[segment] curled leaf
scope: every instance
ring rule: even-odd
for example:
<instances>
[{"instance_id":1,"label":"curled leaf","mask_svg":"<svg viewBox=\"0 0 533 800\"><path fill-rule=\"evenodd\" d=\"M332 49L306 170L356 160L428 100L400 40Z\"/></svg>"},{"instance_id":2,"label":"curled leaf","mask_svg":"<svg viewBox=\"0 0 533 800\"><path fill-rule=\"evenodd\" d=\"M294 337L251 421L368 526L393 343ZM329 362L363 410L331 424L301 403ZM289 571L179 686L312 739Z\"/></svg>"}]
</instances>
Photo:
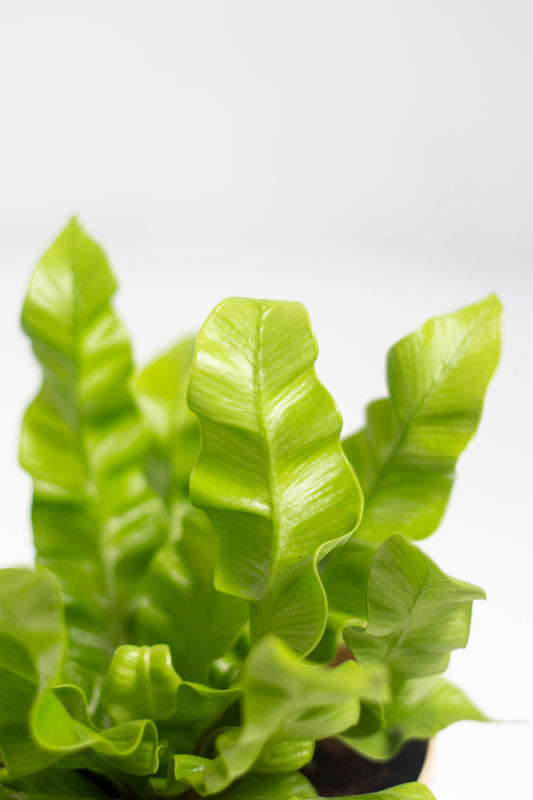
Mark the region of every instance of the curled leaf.
<instances>
[{"instance_id":1,"label":"curled leaf","mask_svg":"<svg viewBox=\"0 0 533 800\"><path fill-rule=\"evenodd\" d=\"M0 569L0 754L11 776L27 775L45 768L56 760L53 754L38 747L32 735L32 716L48 689L49 683L59 679L66 648L66 634L59 585L53 575L45 570L35 572L24 569Z\"/></svg>"},{"instance_id":2,"label":"curled leaf","mask_svg":"<svg viewBox=\"0 0 533 800\"><path fill-rule=\"evenodd\" d=\"M125 645L118 648L113 657L109 671L102 688L101 703L113 721L117 723L146 718L154 720L161 720L172 716L177 704L177 690L182 678L173 670L171 654L168 645L160 645L137 647Z\"/></svg>"},{"instance_id":3,"label":"curled leaf","mask_svg":"<svg viewBox=\"0 0 533 800\"><path fill-rule=\"evenodd\" d=\"M345 640L357 660L361 663L381 662L389 665L395 674L406 677L419 677L445 671L451 651L466 646L469 632L473 600L485 598L483 589L447 576L426 556L400 534L389 538L379 547L370 567L367 590L368 623L364 630L348 624L344 632Z\"/></svg>"},{"instance_id":4,"label":"curled leaf","mask_svg":"<svg viewBox=\"0 0 533 800\"><path fill-rule=\"evenodd\" d=\"M286 741L292 758L293 742L303 742L336 734L353 724L358 718L361 699L384 700L387 688L385 675L381 667L365 669L352 662L346 662L333 669L318 667L303 663L281 640L270 636L259 641L251 651L242 676L242 728L218 735L215 745L218 755L212 760L196 756L175 756L171 764L170 781L175 788L190 786L204 796L222 791L233 781L254 767L265 748L275 742L278 746L278 760ZM306 743L308 758L312 755Z\"/></svg>"},{"instance_id":5,"label":"curled leaf","mask_svg":"<svg viewBox=\"0 0 533 800\"><path fill-rule=\"evenodd\" d=\"M62 668L65 651L66 633L59 585L52 575L45 570L34 571L11 569L0 571L0 752L11 778L31 775L55 764L74 754L86 754L87 764L110 764L137 774L148 774L157 768L157 731L153 722L146 720L106 729L98 729L90 719L84 694L78 687L57 685Z\"/></svg>"}]
</instances>

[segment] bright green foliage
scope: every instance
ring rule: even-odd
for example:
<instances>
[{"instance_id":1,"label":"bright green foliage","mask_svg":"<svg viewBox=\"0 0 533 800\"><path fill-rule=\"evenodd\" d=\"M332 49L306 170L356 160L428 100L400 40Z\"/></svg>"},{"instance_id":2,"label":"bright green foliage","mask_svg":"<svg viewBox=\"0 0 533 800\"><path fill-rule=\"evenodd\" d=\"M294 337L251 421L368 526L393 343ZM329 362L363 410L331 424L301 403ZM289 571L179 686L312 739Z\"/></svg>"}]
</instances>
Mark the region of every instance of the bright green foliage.
<instances>
[{"instance_id":1,"label":"bright green foliage","mask_svg":"<svg viewBox=\"0 0 533 800\"><path fill-rule=\"evenodd\" d=\"M376 553L377 547L376 543L358 539L357 534L343 547L339 550L338 555L335 551L326 564L321 576L325 586L328 599L330 618L337 629L341 630L346 622L350 621L364 628L367 620L367 585L369 569Z\"/></svg>"},{"instance_id":2,"label":"bright green foliage","mask_svg":"<svg viewBox=\"0 0 533 800\"><path fill-rule=\"evenodd\" d=\"M356 535L345 548L332 555L323 574L323 580L333 608L345 619L362 617L361 590L351 596L345 589L351 570L363 576L379 543L397 532L414 539L423 539L435 531L445 511L452 487L458 458L476 431L481 415L486 389L499 361L501 305L496 297L490 296L483 301L448 315L434 318L396 344L388 353L387 374L390 397L373 402L367 408L366 427L343 442L344 449L361 483L365 499L364 514Z\"/></svg>"},{"instance_id":3,"label":"bright green foliage","mask_svg":"<svg viewBox=\"0 0 533 800\"><path fill-rule=\"evenodd\" d=\"M299 770L312 759L315 741L333 735L372 759L389 759L407 739L429 737L459 719L485 719L463 694L437 674L446 668L451 651L466 644L473 600L483 596L481 589L444 575L409 539L421 539L435 530L447 503L457 459L477 427L486 389L499 357L499 304L495 297L427 324L390 350L388 368L390 398L370 405L365 429L340 445L340 413L313 370L318 348L306 312L299 303L231 298L216 307L197 336L179 343L135 376L128 339L110 304L116 283L101 249L72 221L36 267L21 317L43 371L43 385L24 417L20 456L34 483L33 521L38 569L0 569L0 800L150 800L212 796L225 800L312 800L317 792ZM358 798L365 800L432 800L431 791L414 782ZM345 638L355 658L332 666Z\"/></svg>"},{"instance_id":4,"label":"bright green foliage","mask_svg":"<svg viewBox=\"0 0 533 800\"><path fill-rule=\"evenodd\" d=\"M135 647L126 645L119 647L115 653L102 689L102 706L116 724L146 717L155 720L162 720L171 716L175 710L177 701L177 689L182 680L173 669L170 651L167 645Z\"/></svg>"},{"instance_id":5,"label":"bright green foliage","mask_svg":"<svg viewBox=\"0 0 533 800\"><path fill-rule=\"evenodd\" d=\"M435 318L399 342L390 350L387 361L387 374L390 398L376 401L367 407L367 427L344 442L345 450L361 482L365 498L365 511L357 537L381 541L398 531L413 539L425 538L436 529L443 515L452 487L456 462L478 427L486 389L498 363L500 352L500 327L501 305L496 297L490 296L486 300L451 314Z\"/></svg>"},{"instance_id":6,"label":"bright green foliage","mask_svg":"<svg viewBox=\"0 0 533 800\"><path fill-rule=\"evenodd\" d=\"M181 677L187 680L205 681L211 663L224 654L246 621L248 608L245 602L215 589L214 574L218 550L218 538L207 516L189 504L189 478L199 450L200 435L198 420L186 404L187 385L195 348L195 338L190 338L179 343L144 369L135 380L136 396L147 424L154 435L154 442L148 456L146 466L152 484L166 500L171 516L169 543L155 554L145 575L141 600L136 610L134 619L135 639L150 644L165 642L170 646L173 662Z\"/></svg>"},{"instance_id":7,"label":"bright green foliage","mask_svg":"<svg viewBox=\"0 0 533 800\"><path fill-rule=\"evenodd\" d=\"M161 502L151 491L141 468L149 440L128 386L132 375L131 353L126 333L109 305L116 285L102 250L92 242L73 220L43 257L35 271L23 306L22 325L43 368L44 379L41 391L25 413L20 450L21 463L34 478L33 527L39 563L51 569L59 578L64 592L71 656L76 662L103 674L115 647L128 641L128 607L136 593L137 582L147 560L166 536L166 522Z\"/></svg>"},{"instance_id":8,"label":"bright green foliage","mask_svg":"<svg viewBox=\"0 0 533 800\"><path fill-rule=\"evenodd\" d=\"M147 462L147 470L151 483L165 499L171 510L177 503L189 500L189 479L199 450L200 438L198 420L186 404L187 385L195 348L195 338L191 337L179 343L154 361L137 376L134 386L137 400L147 423L155 438Z\"/></svg>"},{"instance_id":9,"label":"bright green foliage","mask_svg":"<svg viewBox=\"0 0 533 800\"><path fill-rule=\"evenodd\" d=\"M191 756L174 756L174 777L179 787L180 782L191 786L203 795L222 791L235 779L251 769L267 744L290 742L305 742L339 733L358 720L361 699L378 701L385 698L386 688L385 673L381 667L366 670L351 662L346 662L333 669L305 665L286 645L273 637L265 637L252 649L242 675L243 700L243 723L240 729L220 734L215 744L218 757L212 760ZM291 758L277 767L282 772L305 765L312 754L306 746L290 751Z\"/></svg>"},{"instance_id":10,"label":"bright green foliage","mask_svg":"<svg viewBox=\"0 0 533 800\"><path fill-rule=\"evenodd\" d=\"M218 546L216 534L207 516L199 510L182 506L174 512L171 539L152 559L145 577L145 592L136 613L135 639L152 645L164 641L170 646L173 662L180 675L187 680L206 681L210 665L227 651L247 619L247 607L244 601L215 590L214 573Z\"/></svg>"},{"instance_id":11,"label":"bright green foliage","mask_svg":"<svg viewBox=\"0 0 533 800\"><path fill-rule=\"evenodd\" d=\"M473 600L486 597L482 589L444 575L432 561L401 535L391 537L380 546L371 564L367 584L367 626L363 629L348 625L344 632L344 638L359 663L386 663L396 675L404 677L420 677L442 672L447 668L450 651L467 646Z\"/></svg>"},{"instance_id":12,"label":"bright green foliage","mask_svg":"<svg viewBox=\"0 0 533 800\"><path fill-rule=\"evenodd\" d=\"M60 681L66 645L66 633L59 587L54 577L47 571L32 572L28 570L8 569L0 571L0 752L9 775L14 778L32 774L61 761L73 754L83 754L78 763L88 766L101 763L128 770L135 774L150 774L157 766L157 733L154 723L148 719L99 731L89 718L83 693L77 686L60 685Z\"/></svg>"},{"instance_id":13,"label":"bright green foliage","mask_svg":"<svg viewBox=\"0 0 533 800\"><path fill-rule=\"evenodd\" d=\"M195 752L200 754L211 749L213 736L218 732L219 727L238 724L240 720L239 703L243 691L236 680L230 688L221 689L202 684L184 682L180 683L177 693L176 710L171 717L158 725L161 737L168 741L171 753L178 754Z\"/></svg>"},{"instance_id":14,"label":"bright green foliage","mask_svg":"<svg viewBox=\"0 0 533 800\"><path fill-rule=\"evenodd\" d=\"M49 682L58 680L66 646L66 637L62 617L62 605L56 580L47 572L34 573L25 570L7 569L0 572L0 751L5 764L13 775L23 774L26 769L31 773L47 766L54 761L54 757L36 747L30 736L31 715L41 703Z\"/></svg>"},{"instance_id":15,"label":"bright green foliage","mask_svg":"<svg viewBox=\"0 0 533 800\"><path fill-rule=\"evenodd\" d=\"M217 588L251 602L251 626L254 639L271 632L278 634L299 653L307 654L318 641L325 627L327 610L326 597L315 567L319 559L351 534L359 521L362 505L358 484L342 453L339 438L342 421L333 400L318 380L313 367L318 352L307 314L301 304L231 298L218 305L199 332L189 391L189 404L201 421L202 447L191 480L191 501L207 511L220 538L220 553L216 576Z\"/></svg>"}]
</instances>

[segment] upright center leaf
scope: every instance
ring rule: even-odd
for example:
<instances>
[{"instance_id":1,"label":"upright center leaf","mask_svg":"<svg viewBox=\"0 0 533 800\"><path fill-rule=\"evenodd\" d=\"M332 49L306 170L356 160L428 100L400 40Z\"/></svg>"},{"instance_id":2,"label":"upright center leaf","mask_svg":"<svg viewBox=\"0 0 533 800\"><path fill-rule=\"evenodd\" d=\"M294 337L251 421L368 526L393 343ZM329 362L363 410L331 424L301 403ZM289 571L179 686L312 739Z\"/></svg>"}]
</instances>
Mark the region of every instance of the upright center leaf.
<instances>
[{"instance_id":1,"label":"upright center leaf","mask_svg":"<svg viewBox=\"0 0 533 800\"><path fill-rule=\"evenodd\" d=\"M317 561L354 531L362 512L362 497L357 480L342 451L339 439L342 421L334 401L318 379L313 366L319 350L306 312L300 303L229 298L215 308L200 331L189 387L189 405L201 421L202 447L191 481L191 501L207 511L220 537L220 553L216 576L217 589L250 601L252 634L255 639L267 633L276 633L301 655L310 652L324 630L327 609L325 593L316 569Z\"/></svg>"}]
</instances>

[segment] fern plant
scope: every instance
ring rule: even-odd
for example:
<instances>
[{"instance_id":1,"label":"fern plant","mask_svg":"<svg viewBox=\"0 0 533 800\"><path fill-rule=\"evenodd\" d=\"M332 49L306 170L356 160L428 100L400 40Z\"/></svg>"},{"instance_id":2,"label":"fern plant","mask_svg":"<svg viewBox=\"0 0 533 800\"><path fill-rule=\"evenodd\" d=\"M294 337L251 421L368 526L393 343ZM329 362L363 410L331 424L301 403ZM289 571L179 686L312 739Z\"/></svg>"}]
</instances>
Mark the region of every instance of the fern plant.
<instances>
[{"instance_id":1,"label":"fern plant","mask_svg":"<svg viewBox=\"0 0 533 800\"><path fill-rule=\"evenodd\" d=\"M37 568L0 570L0 800L176 798L214 796L223 800L313 798L317 793L303 772L317 741L332 736L373 760L388 759L409 739L431 736L454 721L484 717L443 675L452 650L466 646L473 600L483 597L482 589L443 574L415 543L437 528L451 492L457 459L477 429L486 389L499 359L500 304L495 297L431 321L393 346L387 358L389 396L368 405L365 429L341 442L340 413L313 370L318 348L305 310L299 303L230 298L215 307L195 339L184 340L137 375L126 333L110 305L116 284L102 250L72 221L36 267L24 305L21 322L43 371L43 385L23 418L20 461L34 480L32 515ZM427 787L415 782L372 795L383 800L432 798ZM343 647L353 656L333 667Z\"/></svg>"}]
</instances>

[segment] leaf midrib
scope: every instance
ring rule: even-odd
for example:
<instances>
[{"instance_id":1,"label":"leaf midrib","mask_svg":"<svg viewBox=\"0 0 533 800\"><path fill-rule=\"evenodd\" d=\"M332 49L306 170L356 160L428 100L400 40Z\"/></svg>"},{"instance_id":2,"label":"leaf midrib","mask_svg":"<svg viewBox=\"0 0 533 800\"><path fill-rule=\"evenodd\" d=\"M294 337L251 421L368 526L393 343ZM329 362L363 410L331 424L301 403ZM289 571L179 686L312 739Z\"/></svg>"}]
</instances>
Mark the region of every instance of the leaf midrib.
<instances>
[{"instance_id":1,"label":"leaf midrib","mask_svg":"<svg viewBox=\"0 0 533 800\"><path fill-rule=\"evenodd\" d=\"M92 506L98 530L97 541L97 550L104 580L104 590L108 604L111 623L107 637L111 644L110 654L122 641L120 620L113 561L106 557L104 542L105 527L98 483L86 444L86 416L83 412L80 390L82 369L81 342L83 328L80 322L80 293L78 276L79 268L79 256L75 253L70 255L69 269L71 280L72 311L71 324L75 378L73 390L74 409L76 416L75 438L78 453L90 486L89 498ZM47 346L56 351L64 358L71 359L61 348L47 343ZM35 341L43 341L41 337L34 336ZM47 380L45 371L43 380Z\"/></svg>"},{"instance_id":2,"label":"leaf midrib","mask_svg":"<svg viewBox=\"0 0 533 800\"><path fill-rule=\"evenodd\" d=\"M111 625L109 631L111 642L114 650L123 641L121 619L117 598L116 584L113 559L106 557L106 528L102 511L101 497L97 479L87 448L85 432L87 425L80 394L82 363L81 347L80 346L82 330L80 323L80 294L78 274L79 266L79 257L76 253L73 262L72 274L73 280L73 307L74 311L73 326L74 341L76 356L76 383L75 388L76 404L79 420L78 435L81 457L88 473L94 492L93 499L95 514L98 525L98 554L103 568L104 582L104 588L109 604L109 610L111 618ZM106 301L106 311L109 311L109 305Z\"/></svg>"},{"instance_id":3,"label":"leaf midrib","mask_svg":"<svg viewBox=\"0 0 533 800\"><path fill-rule=\"evenodd\" d=\"M269 559L269 577L274 576L276 571L275 567L279 559L279 549L278 545L279 523L275 500L279 495L276 478L272 466L272 456L267 427L265 423L263 399L264 391L264 384L262 372L262 357L264 328L266 319L268 315L268 308L261 304L257 328L258 345L253 365L254 381L256 388L255 397L257 422L262 444L265 461L265 476L271 516L272 533L271 537ZM264 600L273 583L272 579L266 581L264 594L262 600Z\"/></svg>"}]
</instances>

